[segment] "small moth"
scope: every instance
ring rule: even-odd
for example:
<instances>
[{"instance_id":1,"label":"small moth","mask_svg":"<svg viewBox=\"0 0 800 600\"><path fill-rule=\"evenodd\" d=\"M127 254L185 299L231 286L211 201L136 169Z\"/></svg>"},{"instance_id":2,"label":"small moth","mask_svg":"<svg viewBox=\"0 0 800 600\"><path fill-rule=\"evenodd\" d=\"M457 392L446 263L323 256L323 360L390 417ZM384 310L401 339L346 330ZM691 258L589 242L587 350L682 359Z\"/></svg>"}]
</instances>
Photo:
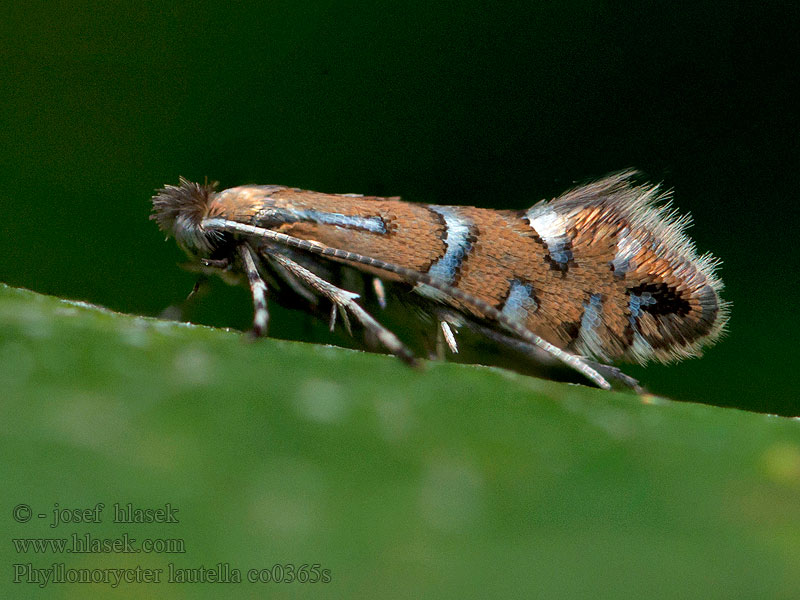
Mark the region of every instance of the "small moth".
<instances>
[{"instance_id":1,"label":"small moth","mask_svg":"<svg viewBox=\"0 0 800 600\"><path fill-rule=\"evenodd\" d=\"M616 360L644 363L650 360L669 361L699 355L701 348L717 340L728 319L728 305L719 295L724 285L716 274L719 261L708 254L699 257L691 240L683 233L690 222L663 202L669 197L656 185L634 183L634 171L625 171L571 190L554 199L542 201L525 210L494 210L471 207L415 204L398 199L321 193L274 185L246 185L217 192L214 185L200 185L181 178L179 186L167 185L153 197L153 219L198 264L220 274L245 274L255 303L253 333L266 334L268 282L282 294L293 294L314 306L320 298L330 303L332 328L339 314L348 329L351 316L388 351L412 364L416 359L407 346L357 303L358 295L333 283L333 273L352 268L374 279L374 291L382 307L385 303L384 280L412 294L439 325L435 333L454 353L458 348L453 328L465 327L533 360L557 360L573 368L600 387L609 390L611 378L638 389L637 382L607 363Z\"/></svg>"}]
</instances>

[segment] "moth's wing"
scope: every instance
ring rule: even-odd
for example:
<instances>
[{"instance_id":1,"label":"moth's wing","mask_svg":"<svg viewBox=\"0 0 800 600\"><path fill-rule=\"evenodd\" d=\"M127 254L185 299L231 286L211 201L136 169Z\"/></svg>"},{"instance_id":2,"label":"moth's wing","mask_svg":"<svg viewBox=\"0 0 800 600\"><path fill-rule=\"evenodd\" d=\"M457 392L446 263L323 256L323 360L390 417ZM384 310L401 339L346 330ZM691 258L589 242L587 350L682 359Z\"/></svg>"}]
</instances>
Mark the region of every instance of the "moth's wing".
<instances>
[{"instance_id":1,"label":"moth's wing","mask_svg":"<svg viewBox=\"0 0 800 600\"><path fill-rule=\"evenodd\" d=\"M728 320L729 304L720 298L723 285L716 271L721 262L709 254L699 255L692 240L684 233L691 221L688 215L681 215L670 206L670 193L653 184L636 184L636 171L628 170L571 190L552 200L539 202L522 214L551 248L580 248L591 242L594 236L616 240L615 250L608 262L610 273L625 295L623 305L628 322L619 358L640 363L653 359L666 362L700 354L701 348L714 342L723 331ZM577 341L576 348L578 352L602 357L608 349L600 335Z\"/></svg>"}]
</instances>

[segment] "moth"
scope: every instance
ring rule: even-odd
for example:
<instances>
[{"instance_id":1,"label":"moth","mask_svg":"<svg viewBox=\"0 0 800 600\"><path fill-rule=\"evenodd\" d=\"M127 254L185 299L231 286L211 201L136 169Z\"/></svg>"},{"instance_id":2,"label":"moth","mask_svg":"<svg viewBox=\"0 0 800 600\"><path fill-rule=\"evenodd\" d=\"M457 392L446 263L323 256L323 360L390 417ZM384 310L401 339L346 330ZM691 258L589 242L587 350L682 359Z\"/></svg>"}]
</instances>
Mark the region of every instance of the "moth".
<instances>
[{"instance_id":1,"label":"moth","mask_svg":"<svg viewBox=\"0 0 800 600\"><path fill-rule=\"evenodd\" d=\"M668 195L657 185L635 183L635 171L624 171L570 190L555 199L541 201L524 210L496 210L464 206L444 206L406 202L397 197L384 198L347 194L328 194L275 185L248 185L217 191L215 186L180 179L179 185L166 185L153 196L153 218L163 232L172 237L194 262L219 274L245 274L254 303L253 333L264 336L268 321L267 296L270 286L314 305L320 298L329 302L331 328L340 316L347 328L352 317L389 352L412 364L417 360L407 345L361 306L358 294L333 283L331 273L346 266L374 279L374 290L382 305L385 300L384 282L392 282L416 298L427 313L438 322L437 334L455 353L458 349L454 331L463 326L531 360L551 360L566 364L605 390L614 379L638 390L638 383L611 365L611 361L664 362L699 355L702 347L714 342L725 328L730 306L719 297L723 285L716 273L720 262L710 254L699 255L685 232L690 220L669 207Z\"/></svg>"}]
</instances>

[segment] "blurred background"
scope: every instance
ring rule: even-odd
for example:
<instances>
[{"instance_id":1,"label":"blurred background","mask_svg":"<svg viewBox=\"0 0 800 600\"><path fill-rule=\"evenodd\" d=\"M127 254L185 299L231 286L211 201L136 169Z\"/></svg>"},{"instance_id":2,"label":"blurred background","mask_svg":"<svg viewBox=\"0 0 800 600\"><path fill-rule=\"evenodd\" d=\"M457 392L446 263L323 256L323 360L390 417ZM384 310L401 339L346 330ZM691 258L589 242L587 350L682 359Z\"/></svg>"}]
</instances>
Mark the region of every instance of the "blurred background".
<instances>
[{"instance_id":1,"label":"blurred background","mask_svg":"<svg viewBox=\"0 0 800 600\"><path fill-rule=\"evenodd\" d=\"M246 183L276 183L328 192L400 195L411 201L521 209L582 182L631 166L675 191L675 205L695 218L691 233L701 252L709 250L724 261L721 273L733 308L729 335L703 358L671 366L627 367L653 391L678 399L791 415L800 414L795 380L797 336L797 175L800 162L798 79L800 4L697 1L677 8L670 2L426 2L411 0L400 3L305 1L171 3L143 1L107 3L71 1L9 3L0 26L0 202L4 208L0 281L45 293L97 303L122 312L154 315L187 296L195 277L177 267L184 257L148 220L152 191L179 178L218 180L223 188ZM247 292L217 282L191 315L192 321L247 329L252 315ZM277 337L326 340L323 330L298 312L274 310L270 333Z\"/></svg>"}]
</instances>

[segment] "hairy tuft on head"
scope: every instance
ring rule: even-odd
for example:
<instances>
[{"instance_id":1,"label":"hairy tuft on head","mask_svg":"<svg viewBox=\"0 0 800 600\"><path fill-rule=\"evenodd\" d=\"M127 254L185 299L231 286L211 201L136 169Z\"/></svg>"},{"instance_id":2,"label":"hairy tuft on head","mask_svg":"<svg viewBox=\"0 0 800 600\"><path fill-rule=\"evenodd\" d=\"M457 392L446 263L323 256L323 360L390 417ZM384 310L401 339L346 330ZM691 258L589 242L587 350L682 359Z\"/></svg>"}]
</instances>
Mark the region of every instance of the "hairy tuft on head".
<instances>
[{"instance_id":1,"label":"hairy tuft on head","mask_svg":"<svg viewBox=\"0 0 800 600\"><path fill-rule=\"evenodd\" d=\"M198 225L204 216L208 205L209 199L215 192L217 182L201 184L191 182L180 176L178 186L168 185L161 189L157 190L157 194L152 198L153 210L150 219L155 220L162 231L169 235L174 235L176 222L181 216L181 221L187 221Z\"/></svg>"}]
</instances>

